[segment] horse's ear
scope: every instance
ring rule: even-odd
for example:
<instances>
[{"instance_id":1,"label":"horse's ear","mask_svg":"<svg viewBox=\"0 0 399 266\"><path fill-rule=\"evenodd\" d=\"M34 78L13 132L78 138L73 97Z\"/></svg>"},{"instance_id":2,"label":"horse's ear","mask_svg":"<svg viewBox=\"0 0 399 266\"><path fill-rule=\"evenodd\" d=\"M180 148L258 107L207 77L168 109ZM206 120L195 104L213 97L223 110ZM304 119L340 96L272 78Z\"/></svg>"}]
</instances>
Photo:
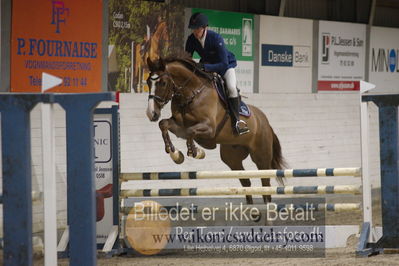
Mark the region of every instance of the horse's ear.
<instances>
[{"instance_id":1,"label":"horse's ear","mask_svg":"<svg viewBox=\"0 0 399 266\"><path fill-rule=\"evenodd\" d=\"M147 65L150 71L154 71L156 67L155 68L155 64L151 61L150 57L147 57Z\"/></svg>"}]
</instances>

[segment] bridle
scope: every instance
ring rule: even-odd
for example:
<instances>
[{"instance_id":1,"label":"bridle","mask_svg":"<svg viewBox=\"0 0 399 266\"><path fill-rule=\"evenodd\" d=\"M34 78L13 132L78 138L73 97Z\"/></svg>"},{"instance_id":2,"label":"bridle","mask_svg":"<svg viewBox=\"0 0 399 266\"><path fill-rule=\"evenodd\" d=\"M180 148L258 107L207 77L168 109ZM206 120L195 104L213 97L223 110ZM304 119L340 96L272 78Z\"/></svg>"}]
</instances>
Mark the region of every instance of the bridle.
<instances>
[{"instance_id":1,"label":"bridle","mask_svg":"<svg viewBox=\"0 0 399 266\"><path fill-rule=\"evenodd\" d=\"M173 86L171 90L172 90L171 96L169 97L167 89L165 95L161 96L153 95L149 94L149 99L154 99L155 102L159 105L161 109L175 96L180 97L184 97L183 91L186 87L189 82L191 81L192 77L187 78L183 83L182 85L178 86L169 72L165 71L165 72L159 75L156 75L150 74L150 78L148 78L152 81L157 82L164 76L167 76L171 81ZM194 99L197 95L201 93L201 91L205 88L205 84L201 84L203 85L198 89L192 90L192 94L191 97L185 98L185 102L180 105L183 107L189 105ZM193 73L194 75L196 70L194 70Z\"/></svg>"},{"instance_id":2,"label":"bridle","mask_svg":"<svg viewBox=\"0 0 399 266\"><path fill-rule=\"evenodd\" d=\"M165 90L165 95L162 96L162 97L155 95L149 94L148 99L154 99L155 102L159 105L161 109L168 103L173 96L173 91L171 97L168 97L168 91ZM151 74L149 79L152 81L156 82L160 80L162 76L170 76L169 73L165 72L164 73L155 77L154 76L156 75Z\"/></svg>"}]
</instances>

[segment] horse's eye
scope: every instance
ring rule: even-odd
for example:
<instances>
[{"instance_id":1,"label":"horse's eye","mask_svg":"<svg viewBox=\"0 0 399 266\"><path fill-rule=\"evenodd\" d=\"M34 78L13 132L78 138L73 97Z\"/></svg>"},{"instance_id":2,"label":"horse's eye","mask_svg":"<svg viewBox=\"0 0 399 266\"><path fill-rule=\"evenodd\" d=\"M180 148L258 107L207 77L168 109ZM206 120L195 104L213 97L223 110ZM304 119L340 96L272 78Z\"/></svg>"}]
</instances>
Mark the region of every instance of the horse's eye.
<instances>
[{"instance_id":1,"label":"horse's eye","mask_svg":"<svg viewBox=\"0 0 399 266\"><path fill-rule=\"evenodd\" d=\"M163 81L159 81L159 85L161 86L165 86L166 83Z\"/></svg>"}]
</instances>

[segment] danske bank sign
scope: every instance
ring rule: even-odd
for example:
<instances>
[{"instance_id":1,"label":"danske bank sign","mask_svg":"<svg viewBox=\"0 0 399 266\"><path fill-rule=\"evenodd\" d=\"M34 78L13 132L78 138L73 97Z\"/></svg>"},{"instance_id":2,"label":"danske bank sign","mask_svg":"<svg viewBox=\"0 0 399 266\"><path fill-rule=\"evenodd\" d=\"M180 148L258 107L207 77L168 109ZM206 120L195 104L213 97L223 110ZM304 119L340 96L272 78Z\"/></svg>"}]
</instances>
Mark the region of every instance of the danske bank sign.
<instances>
[{"instance_id":1,"label":"danske bank sign","mask_svg":"<svg viewBox=\"0 0 399 266\"><path fill-rule=\"evenodd\" d=\"M297 67L295 66L302 67L310 67L310 46L302 46L282 45L262 44L262 66L276 66Z\"/></svg>"}]
</instances>

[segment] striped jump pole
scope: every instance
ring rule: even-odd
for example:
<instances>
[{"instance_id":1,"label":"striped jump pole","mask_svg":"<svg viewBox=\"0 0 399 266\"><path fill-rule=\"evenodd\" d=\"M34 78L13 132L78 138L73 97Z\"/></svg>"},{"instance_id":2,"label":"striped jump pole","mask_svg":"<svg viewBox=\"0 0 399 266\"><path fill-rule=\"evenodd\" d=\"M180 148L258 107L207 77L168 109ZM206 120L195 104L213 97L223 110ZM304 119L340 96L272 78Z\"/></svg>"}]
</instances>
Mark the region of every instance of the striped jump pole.
<instances>
[{"instance_id":1,"label":"striped jump pole","mask_svg":"<svg viewBox=\"0 0 399 266\"><path fill-rule=\"evenodd\" d=\"M361 177L361 168L312 168L310 169L297 169L275 170L244 170L222 171L206 171L174 172L156 172L134 173L121 173L120 177L121 181L138 180L160 180L183 179L213 179L236 178L242 179L257 178L275 178L308 177L317 177L340 176L348 176Z\"/></svg>"},{"instance_id":2,"label":"striped jump pole","mask_svg":"<svg viewBox=\"0 0 399 266\"><path fill-rule=\"evenodd\" d=\"M223 211L227 208L247 208L252 209L254 208L260 211L263 211L271 209L277 209L278 212L284 209L298 209L307 210L322 211L333 212L356 211L361 210L360 203L328 203L310 204L306 205L302 204L277 204L269 203L267 204L256 204L250 205L246 204L236 205L223 205L219 206L217 205L212 205L212 208L216 208L219 210ZM143 209L144 213L150 214L175 211L180 212L184 209L188 210L191 213L201 213L205 209L209 209L209 206L199 206L194 204L189 206L177 206L173 205L169 206L164 206L160 209ZM133 204L133 206L125 206L120 208L124 214L128 214L136 207L139 205Z\"/></svg>"},{"instance_id":3,"label":"striped jump pole","mask_svg":"<svg viewBox=\"0 0 399 266\"><path fill-rule=\"evenodd\" d=\"M133 197L152 197L175 196L206 196L229 195L268 195L291 194L360 194L361 190L361 187L357 185L339 185L335 186L289 186L281 187L283 186L271 187L246 187L214 188L185 188L163 189L144 189L122 190L120 194L122 198Z\"/></svg>"}]
</instances>

